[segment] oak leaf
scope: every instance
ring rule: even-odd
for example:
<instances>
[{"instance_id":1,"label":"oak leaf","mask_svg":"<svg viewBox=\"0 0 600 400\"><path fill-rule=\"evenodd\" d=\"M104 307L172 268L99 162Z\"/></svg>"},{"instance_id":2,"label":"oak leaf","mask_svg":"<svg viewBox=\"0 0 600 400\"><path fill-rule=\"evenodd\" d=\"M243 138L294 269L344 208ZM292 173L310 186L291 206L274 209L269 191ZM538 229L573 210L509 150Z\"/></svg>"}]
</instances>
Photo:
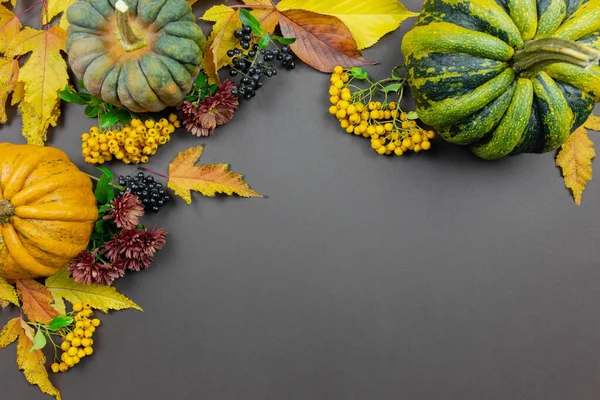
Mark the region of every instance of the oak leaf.
<instances>
[{"instance_id":1,"label":"oak leaf","mask_svg":"<svg viewBox=\"0 0 600 400\"><path fill-rule=\"evenodd\" d=\"M279 22L283 36L297 38L291 47L295 54L305 63L322 72L331 72L338 65L348 68L356 66L364 66L377 64L362 57L350 30L341 20L335 17L302 10L288 10L280 13Z\"/></svg>"},{"instance_id":2,"label":"oak leaf","mask_svg":"<svg viewBox=\"0 0 600 400\"><path fill-rule=\"evenodd\" d=\"M212 197L219 193L223 193L229 195L236 194L242 197L264 197L261 194L251 189L243 180L243 176L230 170L228 164L196 165L195 164L203 153L203 146L198 146L186 150L178 154L169 166L169 178L168 185L176 194L184 199L187 204L191 204L191 190L200 192L202 195Z\"/></svg>"},{"instance_id":3,"label":"oak leaf","mask_svg":"<svg viewBox=\"0 0 600 400\"><path fill-rule=\"evenodd\" d=\"M68 82L67 66L60 52L65 50L66 32L58 26L53 26L47 30L39 30L27 27L20 32L14 39L5 56L14 57L32 52L30 56L20 71L18 81L24 83L24 92L22 100L18 105L23 119L23 135L27 140L29 144L43 145L46 139L46 134L48 127L56 125L60 113L58 92L64 88Z\"/></svg>"},{"instance_id":4,"label":"oak leaf","mask_svg":"<svg viewBox=\"0 0 600 400\"><path fill-rule=\"evenodd\" d=\"M4 6L0 5L0 53L4 53L8 50L11 43L17 35L21 29L22 25L19 19L14 13Z\"/></svg>"},{"instance_id":5,"label":"oak leaf","mask_svg":"<svg viewBox=\"0 0 600 400\"><path fill-rule=\"evenodd\" d=\"M584 127L590 130L600 132L600 116L592 115L590 115L590 116L586 122L584 123Z\"/></svg>"},{"instance_id":6,"label":"oak leaf","mask_svg":"<svg viewBox=\"0 0 600 400\"><path fill-rule=\"evenodd\" d=\"M30 384L38 386L42 392L54 397L57 400L61 400L61 394L52 384L49 379L47 370L45 366L46 359L41 350L30 351L33 346L32 340L21 330L19 334L17 348L17 364L20 370L22 370L26 379Z\"/></svg>"},{"instance_id":7,"label":"oak leaf","mask_svg":"<svg viewBox=\"0 0 600 400\"><path fill-rule=\"evenodd\" d=\"M5 348L17 340L17 339L21 330L20 323L21 318L14 318L7 322L0 332L0 350Z\"/></svg>"},{"instance_id":8,"label":"oak leaf","mask_svg":"<svg viewBox=\"0 0 600 400\"><path fill-rule=\"evenodd\" d=\"M6 106L6 102L9 94L14 90L17 83L19 68L18 60L8 58L0 57L0 123L4 123L7 121Z\"/></svg>"},{"instance_id":9,"label":"oak leaf","mask_svg":"<svg viewBox=\"0 0 600 400\"><path fill-rule=\"evenodd\" d=\"M582 194L588 181L592 179L592 160L596 155L593 142L589 138L585 129L581 127L573 132L559 150L556 159L556 165L561 168L566 188L571 190L576 204L580 206Z\"/></svg>"},{"instance_id":10,"label":"oak leaf","mask_svg":"<svg viewBox=\"0 0 600 400\"><path fill-rule=\"evenodd\" d=\"M358 49L368 48L378 42L381 37L388 33L396 30L404 20L420 15L410 11L397 0L375 0L367 1L345 0L283 0L276 5L279 10L299 9L333 16L339 18L351 31L356 41Z\"/></svg>"},{"instance_id":11,"label":"oak leaf","mask_svg":"<svg viewBox=\"0 0 600 400\"><path fill-rule=\"evenodd\" d=\"M5 279L0 277L0 300L9 302L19 307L19 302L16 290L12 285L8 283Z\"/></svg>"},{"instance_id":12,"label":"oak leaf","mask_svg":"<svg viewBox=\"0 0 600 400\"><path fill-rule=\"evenodd\" d=\"M239 41L234 35L235 30L241 29L242 24L238 12L224 5L216 5L207 10L201 18L203 20L215 23L205 45L205 56L203 62L203 67L207 73L210 82L214 82L218 81L217 71L230 63L230 58L226 55L227 51L236 47Z\"/></svg>"},{"instance_id":13,"label":"oak leaf","mask_svg":"<svg viewBox=\"0 0 600 400\"><path fill-rule=\"evenodd\" d=\"M24 313L30 321L46 324L59 315L58 313L51 305L53 298L49 290L43 285L32 279L18 279L16 282L16 286L17 292L22 303L22 309Z\"/></svg>"},{"instance_id":14,"label":"oak leaf","mask_svg":"<svg viewBox=\"0 0 600 400\"><path fill-rule=\"evenodd\" d=\"M88 303L94 308L102 311L132 309L143 311L141 307L125 296L121 294L113 287L97 285L86 285L75 282L69 275L68 269L64 268L46 279L45 285L59 305L63 298L71 303Z\"/></svg>"}]
</instances>

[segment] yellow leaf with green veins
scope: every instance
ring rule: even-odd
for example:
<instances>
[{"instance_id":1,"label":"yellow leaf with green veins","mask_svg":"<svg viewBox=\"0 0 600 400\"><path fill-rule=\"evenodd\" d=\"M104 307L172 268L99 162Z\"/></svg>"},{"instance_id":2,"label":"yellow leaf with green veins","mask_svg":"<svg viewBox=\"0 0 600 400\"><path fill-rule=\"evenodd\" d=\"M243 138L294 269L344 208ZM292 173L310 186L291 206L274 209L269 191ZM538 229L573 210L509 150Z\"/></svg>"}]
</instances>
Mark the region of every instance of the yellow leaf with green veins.
<instances>
[{"instance_id":1,"label":"yellow leaf with green veins","mask_svg":"<svg viewBox=\"0 0 600 400\"><path fill-rule=\"evenodd\" d=\"M119 293L114 287L97 285L86 285L75 282L70 276L68 270L65 268L55 274L47 278L45 282L45 286L50 292L55 300L55 304L64 299L73 304L78 303L88 303L94 308L102 311L132 309L143 311L139 306L125 296Z\"/></svg>"},{"instance_id":2,"label":"yellow leaf with green veins","mask_svg":"<svg viewBox=\"0 0 600 400\"><path fill-rule=\"evenodd\" d=\"M15 37L6 56L14 57L31 53L28 59L20 70L18 82L24 82L24 95L19 107L23 120L23 127L22 134L27 140L29 144L44 145L47 129L51 126L56 126L57 120L60 113L58 92L64 88L68 82L67 66L60 52L65 50L66 32L57 26L53 26L47 30L39 30L27 27Z\"/></svg>"},{"instance_id":3,"label":"yellow leaf with green veins","mask_svg":"<svg viewBox=\"0 0 600 400\"><path fill-rule=\"evenodd\" d=\"M31 351L29 350L33 347L33 343L22 329L19 334L17 349L17 364L19 368L23 373L27 381L33 385L37 385L42 392L54 397L57 400L61 400L61 394L53 385L50 381L48 376L48 372L45 365L46 359L41 350Z\"/></svg>"},{"instance_id":4,"label":"yellow leaf with green veins","mask_svg":"<svg viewBox=\"0 0 600 400\"><path fill-rule=\"evenodd\" d=\"M351 31L357 43L359 50L372 46L384 35L397 29L404 20L418 16L418 14L408 10L397 0L371 0L367 1L347 0L283 0L276 5L280 11L298 9L334 16L343 21Z\"/></svg>"},{"instance_id":5,"label":"yellow leaf with green veins","mask_svg":"<svg viewBox=\"0 0 600 400\"><path fill-rule=\"evenodd\" d=\"M21 330L20 325L20 318L14 318L7 322L0 332L0 349L4 349L15 341L16 341L18 337Z\"/></svg>"},{"instance_id":6,"label":"yellow leaf with green veins","mask_svg":"<svg viewBox=\"0 0 600 400\"><path fill-rule=\"evenodd\" d=\"M585 129L581 127L573 132L559 150L556 159L556 165L561 168L566 188L571 190L576 204L580 206L582 194L588 181L592 179L592 160L596 155L593 142L589 138Z\"/></svg>"},{"instance_id":7,"label":"yellow leaf with green veins","mask_svg":"<svg viewBox=\"0 0 600 400\"><path fill-rule=\"evenodd\" d=\"M229 169L228 164L196 165L195 164L203 153L203 146L198 146L179 153L169 166L169 178L168 185L177 195L181 197L189 204L191 203L191 191L197 191L206 196L214 197L217 193L221 193L229 195L236 194L243 197L264 197L261 194L251 189L243 180L243 176L234 172Z\"/></svg>"},{"instance_id":8,"label":"yellow leaf with green veins","mask_svg":"<svg viewBox=\"0 0 600 400\"><path fill-rule=\"evenodd\" d=\"M16 290L12 285L8 283L5 279L0 277L0 300L7 301L19 307L19 302Z\"/></svg>"}]
</instances>

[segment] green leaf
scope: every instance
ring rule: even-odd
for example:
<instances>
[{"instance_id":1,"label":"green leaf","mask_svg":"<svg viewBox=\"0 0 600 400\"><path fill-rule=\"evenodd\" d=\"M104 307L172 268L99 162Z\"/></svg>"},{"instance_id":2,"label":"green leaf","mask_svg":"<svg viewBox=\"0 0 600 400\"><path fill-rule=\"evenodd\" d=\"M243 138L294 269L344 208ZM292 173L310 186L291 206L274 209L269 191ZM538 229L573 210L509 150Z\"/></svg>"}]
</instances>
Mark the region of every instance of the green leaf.
<instances>
[{"instance_id":1,"label":"green leaf","mask_svg":"<svg viewBox=\"0 0 600 400\"><path fill-rule=\"evenodd\" d=\"M207 80L206 75L202 72L200 72L194 83L194 86L199 90L204 87L206 86Z\"/></svg>"},{"instance_id":2,"label":"green leaf","mask_svg":"<svg viewBox=\"0 0 600 400\"><path fill-rule=\"evenodd\" d=\"M114 180L114 176L113 172L109 169L105 167L96 167L97 169L103 173L103 175L107 175L112 182Z\"/></svg>"},{"instance_id":3,"label":"green leaf","mask_svg":"<svg viewBox=\"0 0 600 400\"><path fill-rule=\"evenodd\" d=\"M405 118L409 120L414 120L419 118L417 112L415 111L411 111L405 114Z\"/></svg>"},{"instance_id":4,"label":"green leaf","mask_svg":"<svg viewBox=\"0 0 600 400\"><path fill-rule=\"evenodd\" d=\"M393 92L397 92L402 89L403 84L397 83L395 84L391 84L384 87L380 89L382 92L386 93Z\"/></svg>"},{"instance_id":5,"label":"green leaf","mask_svg":"<svg viewBox=\"0 0 600 400\"><path fill-rule=\"evenodd\" d=\"M265 49L267 48L269 44L271 39L269 34L265 34L260 40L258 44L260 49Z\"/></svg>"},{"instance_id":6,"label":"green leaf","mask_svg":"<svg viewBox=\"0 0 600 400\"><path fill-rule=\"evenodd\" d=\"M48 326L48 329L55 331L61 328L67 327L67 326L71 325L74 321L74 319L70 317L62 316L60 316L53 319Z\"/></svg>"},{"instance_id":7,"label":"green leaf","mask_svg":"<svg viewBox=\"0 0 600 400\"><path fill-rule=\"evenodd\" d=\"M100 118L100 128L104 129L108 128L118 122L122 122L124 123L128 122L131 118L131 114L127 110L119 108L115 108L104 115Z\"/></svg>"},{"instance_id":8,"label":"green leaf","mask_svg":"<svg viewBox=\"0 0 600 400\"><path fill-rule=\"evenodd\" d=\"M286 45L290 45L296 42L296 38L287 38L276 35L271 35L272 39L275 40L281 44Z\"/></svg>"},{"instance_id":9,"label":"green leaf","mask_svg":"<svg viewBox=\"0 0 600 400\"><path fill-rule=\"evenodd\" d=\"M107 221L103 219L96 221L95 226L95 231L101 234L103 234L107 231L106 230L104 226L105 225Z\"/></svg>"},{"instance_id":10,"label":"green leaf","mask_svg":"<svg viewBox=\"0 0 600 400\"><path fill-rule=\"evenodd\" d=\"M84 89L85 91L86 87L83 79L79 79L78 84L78 85L80 89Z\"/></svg>"},{"instance_id":11,"label":"green leaf","mask_svg":"<svg viewBox=\"0 0 600 400\"><path fill-rule=\"evenodd\" d=\"M111 184L112 180L106 175L102 175L99 179L96 185L95 194L96 200L98 204L104 204L111 200L109 198L111 191L114 199L114 190Z\"/></svg>"},{"instance_id":12,"label":"green leaf","mask_svg":"<svg viewBox=\"0 0 600 400\"><path fill-rule=\"evenodd\" d=\"M43 334L41 330L37 330L33 341L33 345L29 352L32 352L38 350L39 350L45 347L47 342L45 335Z\"/></svg>"},{"instance_id":13,"label":"green leaf","mask_svg":"<svg viewBox=\"0 0 600 400\"><path fill-rule=\"evenodd\" d=\"M98 106L88 105L85 109L85 115L90 118L95 118L98 116L99 108Z\"/></svg>"},{"instance_id":14,"label":"green leaf","mask_svg":"<svg viewBox=\"0 0 600 400\"><path fill-rule=\"evenodd\" d=\"M353 77L360 80L365 80L369 78L367 71L363 70L364 69L357 67L355 67L349 70L349 74Z\"/></svg>"},{"instance_id":15,"label":"green leaf","mask_svg":"<svg viewBox=\"0 0 600 400\"><path fill-rule=\"evenodd\" d=\"M250 26L254 35L261 36L264 34L263 29L259 21L249 11L245 9L241 9L239 13L239 17L242 23L242 24Z\"/></svg>"},{"instance_id":16,"label":"green leaf","mask_svg":"<svg viewBox=\"0 0 600 400\"><path fill-rule=\"evenodd\" d=\"M86 101L77 93L73 91L67 86L65 89L61 90L58 94L60 98L64 101L81 105L85 105Z\"/></svg>"},{"instance_id":17,"label":"green leaf","mask_svg":"<svg viewBox=\"0 0 600 400\"><path fill-rule=\"evenodd\" d=\"M101 206L100 206L98 210L99 214L102 214L109 210L111 207L111 205L109 204L105 204Z\"/></svg>"},{"instance_id":18,"label":"green leaf","mask_svg":"<svg viewBox=\"0 0 600 400\"><path fill-rule=\"evenodd\" d=\"M211 86L210 84L209 91L211 96L214 96L218 89L218 85L214 84L212 84Z\"/></svg>"}]
</instances>

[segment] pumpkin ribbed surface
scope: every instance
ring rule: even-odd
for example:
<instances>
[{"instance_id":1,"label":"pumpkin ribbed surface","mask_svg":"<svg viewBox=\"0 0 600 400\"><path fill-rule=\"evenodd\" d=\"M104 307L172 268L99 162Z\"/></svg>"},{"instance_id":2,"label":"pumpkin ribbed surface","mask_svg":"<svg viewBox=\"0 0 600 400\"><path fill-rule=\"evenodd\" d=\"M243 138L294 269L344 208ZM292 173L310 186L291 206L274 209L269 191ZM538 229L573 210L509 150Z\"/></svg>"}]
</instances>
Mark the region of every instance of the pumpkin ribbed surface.
<instances>
[{"instance_id":1,"label":"pumpkin ribbed surface","mask_svg":"<svg viewBox=\"0 0 600 400\"><path fill-rule=\"evenodd\" d=\"M50 276L64 266L81 251L87 247L98 212L90 178L71 163L65 153L56 148L0 143L0 277L9 278L20 278Z\"/></svg>"},{"instance_id":2,"label":"pumpkin ribbed surface","mask_svg":"<svg viewBox=\"0 0 600 400\"><path fill-rule=\"evenodd\" d=\"M407 78L416 102L418 115L423 122L436 128L444 139L452 143L470 146L475 154L486 159L497 159L510 154L539 153L556 150L568 137L570 133L585 122L600 97L600 0L565 1L560 0L426 0L421 14L414 28L404 36L402 50L406 60Z\"/></svg>"},{"instance_id":3,"label":"pumpkin ribbed surface","mask_svg":"<svg viewBox=\"0 0 600 400\"><path fill-rule=\"evenodd\" d=\"M70 66L75 74L84 81L87 90L95 96L100 97L106 102L136 112L159 111L169 106L177 106L189 92L201 66L205 37L197 24L190 5L184 0L79 0L68 8L67 15L69 23L67 45Z\"/></svg>"}]
</instances>

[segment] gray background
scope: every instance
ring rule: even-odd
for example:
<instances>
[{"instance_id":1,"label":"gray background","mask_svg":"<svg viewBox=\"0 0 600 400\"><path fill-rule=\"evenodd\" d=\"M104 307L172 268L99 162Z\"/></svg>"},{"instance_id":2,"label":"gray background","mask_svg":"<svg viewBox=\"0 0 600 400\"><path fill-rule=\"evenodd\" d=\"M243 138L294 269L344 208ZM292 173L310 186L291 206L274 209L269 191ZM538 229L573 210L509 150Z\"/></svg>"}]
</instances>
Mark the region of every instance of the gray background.
<instances>
[{"instance_id":1,"label":"gray background","mask_svg":"<svg viewBox=\"0 0 600 400\"><path fill-rule=\"evenodd\" d=\"M269 199L203 198L195 193L191 207L179 200L144 223L163 225L171 235L150 270L121 279L116 287L145 308L145 313L126 311L103 316L95 355L67 373L52 378L67 400L90 399L330 400L465 399L596 399L600 394L600 270L599 265L600 179L590 182L579 209L574 205L554 165L553 154L525 156L494 162L479 161L467 151L435 140L431 152L400 158L378 156L367 141L344 133L328 112L328 77L302 65L295 72L278 74L251 103L243 104L232 122L207 139L194 138L183 130L151 160L149 167L164 173L176 153L205 142L204 163L229 162L257 190L268 195ZM92 173L79 154L79 135L92 125L80 106L67 106L48 144L66 150L77 164ZM0 385L3 399L42 399L46 396L27 384L15 364L13 347L0 353ZM401 64L400 40L412 22L407 23L364 54L382 63L368 70L376 78L384 78L394 65ZM19 117L0 130L2 140L21 143ZM0 323L15 316L15 309L0 312ZM136 172L130 166L111 164L120 173ZM421 5L409 0L406 5L415 12ZM199 16L209 3L194 6Z\"/></svg>"}]
</instances>

